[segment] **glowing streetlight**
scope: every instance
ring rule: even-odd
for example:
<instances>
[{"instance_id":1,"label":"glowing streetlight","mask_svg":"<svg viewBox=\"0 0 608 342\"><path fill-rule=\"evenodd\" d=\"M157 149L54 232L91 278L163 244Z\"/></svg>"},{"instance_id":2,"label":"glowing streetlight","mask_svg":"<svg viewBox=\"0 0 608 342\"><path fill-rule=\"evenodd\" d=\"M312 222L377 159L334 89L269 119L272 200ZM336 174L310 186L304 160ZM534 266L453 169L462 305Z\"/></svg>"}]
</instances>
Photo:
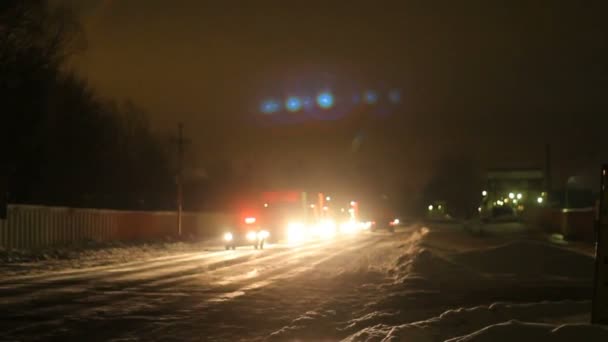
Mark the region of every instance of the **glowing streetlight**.
<instances>
[{"instance_id":1,"label":"glowing streetlight","mask_svg":"<svg viewBox=\"0 0 608 342\"><path fill-rule=\"evenodd\" d=\"M517 199L520 200L522 199L523 195L520 193L517 194Z\"/></svg>"},{"instance_id":2,"label":"glowing streetlight","mask_svg":"<svg viewBox=\"0 0 608 342\"><path fill-rule=\"evenodd\" d=\"M537 200L538 203L541 204L542 204L544 200L543 199L542 197L538 197Z\"/></svg>"},{"instance_id":3,"label":"glowing streetlight","mask_svg":"<svg viewBox=\"0 0 608 342\"><path fill-rule=\"evenodd\" d=\"M513 193L509 193L508 197L511 199L514 199L515 198L515 194Z\"/></svg>"},{"instance_id":4,"label":"glowing streetlight","mask_svg":"<svg viewBox=\"0 0 608 342\"><path fill-rule=\"evenodd\" d=\"M482 196L484 196L484 197L488 195L488 192L485 190L482 191Z\"/></svg>"},{"instance_id":5,"label":"glowing streetlight","mask_svg":"<svg viewBox=\"0 0 608 342\"><path fill-rule=\"evenodd\" d=\"M428 208L429 211L432 211L434 209L433 205L429 205Z\"/></svg>"}]
</instances>

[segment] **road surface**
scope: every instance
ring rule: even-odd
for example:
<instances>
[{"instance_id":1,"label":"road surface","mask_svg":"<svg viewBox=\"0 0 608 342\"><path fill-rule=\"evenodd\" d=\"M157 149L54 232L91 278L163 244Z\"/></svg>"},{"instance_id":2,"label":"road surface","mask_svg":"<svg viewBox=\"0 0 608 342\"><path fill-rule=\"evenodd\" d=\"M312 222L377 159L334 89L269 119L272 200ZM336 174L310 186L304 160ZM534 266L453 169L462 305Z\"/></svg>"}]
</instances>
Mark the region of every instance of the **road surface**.
<instances>
[{"instance_id":1,"label":"road surface","mask_svg":"<svg viewBox=\"0 0 608 342\"><path fill-rule=\"evenodd\" d=\"M160 258L140 260L135 256L131 262L120 264L31 275L12 276L0 280L1 340L124 341L147 341L162 340L189 341L260 340L273 339L273 334L310 313L322 312L326 308L334 308L331 312L335 319L350 319L358 307L362 308L374 295L373 291L361 291L360 284L376 281L369 278L382 273L365 272L361 278L357 278L358 270L383 266L394 244L407 238L408 230L395 234L367 233L297 246L272 245L261 251L245 247L232 251L226 251L220 246L207 251L192 253L181 253ZM328 328L327 339L340 339L339 332Z\"/></svg>"}]
</instances>

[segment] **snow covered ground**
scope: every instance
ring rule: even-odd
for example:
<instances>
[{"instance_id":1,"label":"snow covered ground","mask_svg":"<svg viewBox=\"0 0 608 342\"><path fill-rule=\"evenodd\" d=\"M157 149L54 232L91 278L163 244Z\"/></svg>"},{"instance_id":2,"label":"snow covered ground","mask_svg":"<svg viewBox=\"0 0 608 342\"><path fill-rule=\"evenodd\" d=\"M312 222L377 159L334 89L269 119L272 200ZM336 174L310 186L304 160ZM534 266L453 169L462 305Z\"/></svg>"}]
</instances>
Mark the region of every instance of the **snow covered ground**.
<instances>
[{"instance_id":1,"label":"snow covered ground","mask_svg":"<svg viewBox=\"0 0 608 342\"><path fill-rule=\"evenodd\" d=\"M89 264L57 261L51 269L24 263L17 273L8 269L0 281L0 331L4 332L0 340L27 340L148 341L152 340L221 341L255 340L282 341L552 341L608 341L608 328L588 325L593 272L593 257L566 245L558 245L522 234L503 234L481 237L467 233L459 226L442 225L437 227L410 226L395 234L379 233L345 237L293 247L275 245L263 251L242 248L235 251L223 251L220 246L203 248L194 244L143 251L132 246L109 255L129 255L129 259L109 257L104 259L98 252Z\"/></svg>"}]
</instances>

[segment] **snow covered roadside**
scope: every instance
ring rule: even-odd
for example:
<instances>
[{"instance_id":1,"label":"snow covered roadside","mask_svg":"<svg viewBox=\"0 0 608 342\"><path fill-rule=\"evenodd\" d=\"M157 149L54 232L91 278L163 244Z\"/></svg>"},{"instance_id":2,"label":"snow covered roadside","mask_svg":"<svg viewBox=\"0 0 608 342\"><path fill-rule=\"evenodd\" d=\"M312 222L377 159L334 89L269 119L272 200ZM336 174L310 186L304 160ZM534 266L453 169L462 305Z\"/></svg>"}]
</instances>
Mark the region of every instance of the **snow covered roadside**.
<instances>
[{"instance_id":1,"label":"snow covered roadside","mask_svg":"<svg viewBox=\"0 0 608 342\"><path fill-rule=\"evenodd\" d=\"M191 253L209 250L210 242L183 242L166 240L168 241L126 242L103 242L87 241L76 244L61 245L31 250L8 250L0 248L0 275L4 276L41 273L57 270L76 269L125 263L135 260L143 260L155 258L160 258L173 255L177 253Z\"/></svg>"},{"instance_id":2,"label":"snow covered roadside","mask_svg":"<svg viewBox=\"0 0 608 342\"><path fill-rule=\"evenodd\" d=\"M593 259L586 255L543 242L527 240L514 240L495 247L474 249L457 252L440 250L441 230L428 234L397 260L393 283L385 286L388 297L372 304L373 311L360 318L353 319L346 328L354 332L344 341L514 341L567 341L574 340L597 341L608 341L608 328L589 325L590 301ZM424 307L449 308L431 318L417 320L415 312Z\"/></svg>"},{"instance_id":3,"label":"snow covered roadside","mask_svg":"<svg viewBox=\"0 0 608 342\"><path fill-rule=\"evenodd\" d=\"M352 271L345 285L355 288L359 296L351 300L339 299L337 295L324 306L306 313L270 336L270 340L414 341L510 341L520 339L524 341L565 341L579 335L586 341L608 341L608 329L601 327L588 325L592 292L593 258L586 254L525 236L481 238L472 236L455 227L419 228L405 241L395 241L393 249L384 251L385 261L380 267L377 263L366 270ZM356 302L366 301L363 306Z\"/></svg>"}]
</instances>

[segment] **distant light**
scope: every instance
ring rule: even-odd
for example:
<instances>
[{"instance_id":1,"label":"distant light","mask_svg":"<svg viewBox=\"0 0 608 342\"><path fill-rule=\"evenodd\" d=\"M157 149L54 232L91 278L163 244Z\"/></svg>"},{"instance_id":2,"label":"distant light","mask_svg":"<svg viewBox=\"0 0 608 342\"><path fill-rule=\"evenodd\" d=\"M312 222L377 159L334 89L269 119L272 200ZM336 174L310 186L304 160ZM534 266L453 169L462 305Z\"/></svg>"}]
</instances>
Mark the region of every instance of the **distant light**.
<instances>
[{"instance_id":1,"label":"distant light","mask_svg":"<svg viewBox=\"0 0 608 342\"><path fill-rule=\"evenodd\" d=\"M271 99L262 102L260 109L262 113L270 114L279 111L280 107L280 105L278 101Z\"/></svg>"},{"instance_id":2,"label":"distant light","mask_svg":"<svg viewBox=\"0 0 608 342\"><path fill-rule=\"evenodd\" d=\"M328 211L330 209L326 206L324 206L323 209L324 211Z\"/></svg>"},{"instance_id":3,"label":"distant light","mask_svg":"<svg viewBox=\"0 0 608 342\"><path fill-rule=\"evenodd\" d=\"M264 203L264 207L266 208L270 205L268 203Z\"/></svg>"},{"instance_id":4,"label":"distant light","mask_svg":"<svg viewBox=\"0 0 608 342\"><path fill-rule=\"evenodd\" d=\"M326 199L326 201L331 201L331 197L329 196L327 196Z\"/></svg>"},{"instance_id":5,"label":"distant light","mask_svg":"<svg viewBox=\"0 0 608 342\"><path fill-rule=\"evenodd\" d=\"M347 211L352 214L353 212L354 214L354 209L352 208L351 208Z\"/></svg>"},{"instance_id":6,"label":"distant light","mask_svg":"<svg viewBox=\"0 0 608 342\"><path fill-rule=\"evenodd\" d=\"M288 97L285 103L285 106L288 111L293 112L299 111L302 107L302 102L298 97L292 96L293 97Z\"/></svg>"},{"instance_id":7,"label":"distant light","mask_svg":"<svg viewBox=\"0 0 608 342\"><path fill-rule=\"evenodd\" d=\"M485 190L482 191L482 196L484 196L484 197L488 195L488 192Z\"/></svg>"},{"instance_id":8,"label":"distant light","mask_svg":"<svg viewBox=\"0 0 608 342\"><path fill-rule=\"evenodd\" d=\"M351 206L355 206L356 205L356 201L351 201L350 204Z\"/></svg>"},{"instance_id":9,"label":"distant light","mask_svg":"<svg viewBox=\"0 0 608 342\"><path fill-rule=\"evenodd\" d=\"M481 212L482 210L482 208L480 207L478 207L478 212Z\"/></svg>"},{"instance_id":10,"label":"distant light","mask_svg":"<svg viewBox=\"0 0 608 342\"><path fill-rule=\"evenodd\" d=\"M441 210L442 208L442 206L440 205L438 205L438 209Z\"/></svg>"},{"instance_id":11,"label":"distant light","mask_svg":"<svg viewBox=\"0 0 608 342\"><path fill-rule=\"evenodd\" d=\"M518 202L517 198L516 200L515 198L513 201L513 204L517 204Z\"/></svg>"},{"instance_id":12,"label":"distant light","mask_svg":"<svg viewBox=\"0 0 608 342\"><path fill-rule=\"evenodd\" d=\"M319 94L318 94L316 99L317 103L321 108L326 109L330 108L334 105L334 100L333 95L329 92L323 92Z\"/></svg>"},{"instance_id":13,"label":"distant light","mask_svg":"<svg viewBox=\"0 0 608 342\"><path fill-rule=\"evenodd\" d=\"M248 224L252 224L256 222L256 218L254 217L249 217L245 218L245 223Z\"/></svg>"},{"instance_id":14,"label":"distant light","mask_svg":"<svg viewBox=\"0 0 608 342\"><path fill-rule=\"evenodd\" d=\"M434 209L433 205L429 205L428 208L429 211L432 211Z\"/></svg>"},{"instance_id":15,"label":"distant light","mask_svg":"<svg viewBox=\"0 0 608 342\"><path fill-rule=\"evenodd\" d=\"M517 195L517 199L521 200L523 196L521 193L518 193Z\"/></svg>"},{"instance_id":16,"label":"distant light","mask_svg":"<svg viewBox=\"0 0 608 342\"><path fill-rule=\"evenodd\" d=\"M502 201L497 201L497 205L499 206L503 206L504 204L504 202Z\"/></svg>"},{"instance_id":17,"label":"distant light","mask_svg":"<svg viewBox=\"0 0 608 342\"><path fill-rule=\"evenodd\" d=\"M538 197L537 200L538 203L541 204L542 204L544 200L543 199L542 197Z\"/></svg>"},{"instance_id":18,"label":"distant light","mask_svg":"<svg viewBox=\"0 0 608 342\"><path fill-rule=\"evenodd\" d=\"M378 98L378 95L373 91L369 90L365 92L364 97L364 101L368 104L374 104L377 102Z\"/></svg>"},{"instance_id":19,"label":"distant light","mask_svg":"<svg viewBox=\"0 0 608 342\"><path fill-rule=\"evenodd\" d=\"M504 201L504 203L508 203L509 202L509 198L505 198Z\"/></svg>"},{"instance_id":20,"label":"distant light","mask_svg":"<svg viewBox=\"0 0 608 342\"><path fill-rule=\"evenodd\" d=\"M401 94L399 90L398 89L394 89L390 91L389 92L388 96L391 103L396 104L400 103L401 101Z\"/></svg>"},{"instance_id":21,"label":"distant light","mask_svg":"<svg viewBox=\"0 0 608 342\"><path fill-rule=\"evenodd\" d=\"M346 211L344 210L346 209L342 208L340 210L342 213Z\"/></svg>"},{"instance_id":22,"label":"distant light","mask_svg":"<svg viewBox=\"0 0 608 342\"><path fill-rule=\"evenodd\" d=\"M511 199L515 198L515 194L513 193L509 193L508 197Z\"/></svg>"},{"instance_id":23,"label":"distant light","mask_svg":"<svg viewBox=\"0 0 608 342\"><path fill-rule=\"evenodd\" d=\"M314 206L316 205L312 204L311 203L310 208L314 208L313 209L316 207Z\"/></svg>"}]
</instances>

